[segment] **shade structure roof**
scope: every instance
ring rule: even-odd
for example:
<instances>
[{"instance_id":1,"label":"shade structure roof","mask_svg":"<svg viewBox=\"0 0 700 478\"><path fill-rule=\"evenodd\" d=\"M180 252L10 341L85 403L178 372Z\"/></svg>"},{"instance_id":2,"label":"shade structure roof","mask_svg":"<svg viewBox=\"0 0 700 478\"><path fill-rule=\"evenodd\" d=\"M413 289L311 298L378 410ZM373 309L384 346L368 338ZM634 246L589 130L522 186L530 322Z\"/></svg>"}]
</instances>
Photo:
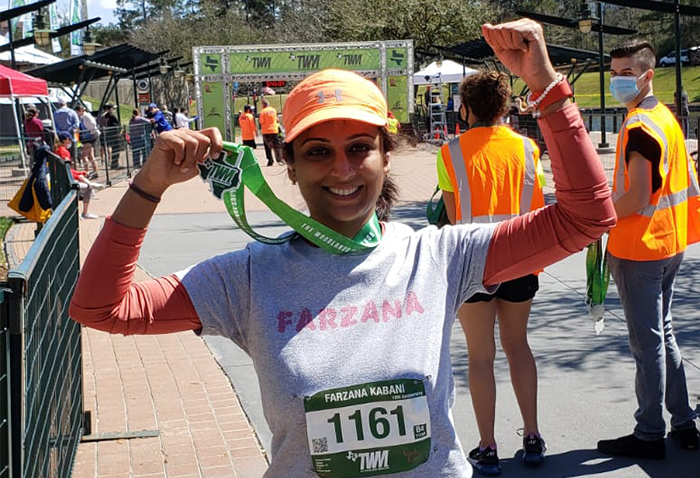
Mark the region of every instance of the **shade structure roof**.
<instances>
[{"instance_id":1,"label":"shade structure roof","mask_svg":"<svg viewBox=\"0 0 700 478\"><path fill-rule=\"evenodd\" d=\"M112 74L116 72L121 73L130 71L134 68L156 61L160 57L159 53L153 53L128 44L123 44L101 50L89 56L85 55L74 57L58 63L30 70L30 74L46 80L53 85L68 85L79 82L84 76L82 70L88 68L91 79L98 79Z\"/></svg>"},{"instance_id":2,"label":"shade structure roof","mask_svg":"<svg viewBox=\"0 0 700 478\"><path fill-rule=\"evenodd\" d=\"M41 79L25 74L4 66L0 65L0 97L38 96L48 96L48 91L47 82Z\"/></svg>"},{"instance_id":3,"label":"shade structure roof","mask_svg":"<svg viewBox=\"0 0 700 478\"><path fill-rule=\"evenodd\" d=\"M483 38L478 39L451 46L439 48L449 53L476 63L494 59L495 55L492 49ZM548 54L554 66L560 66L569 65L575 62L582 62L591 60L597 63L599 56L598 52L579 49L557 45L547 44ZM604 61L609 61L609 55L604 55Z\"/></svg>"}]
</instances>

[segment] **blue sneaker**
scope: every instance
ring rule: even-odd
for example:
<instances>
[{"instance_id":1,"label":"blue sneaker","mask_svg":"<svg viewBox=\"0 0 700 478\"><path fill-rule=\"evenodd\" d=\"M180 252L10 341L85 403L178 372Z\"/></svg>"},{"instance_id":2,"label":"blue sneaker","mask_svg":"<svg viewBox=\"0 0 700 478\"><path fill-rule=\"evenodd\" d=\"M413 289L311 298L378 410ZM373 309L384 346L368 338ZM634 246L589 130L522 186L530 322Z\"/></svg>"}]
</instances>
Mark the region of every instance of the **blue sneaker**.
<instances>
[{"instance_id":1,"label":"blue sneaker","mask_svg":"<svg viewBox=\"0 0 700 478\"><path fill-rule=\"evenodd\" d=\"M541 436L535 434L531 434L523 438L523 454L522 459L525 464L529 466L538 466L544 461L545 453L547 448L545 443Z\"/></svg>"},{"instance_id":2,"label":"blue sneaker","mask_svg":"<svg viewBox=\"0 0 700 478\"><path fill-rule=\"evenodd\" d=\"M489 447L483 448L477 447L469 453L468 460L475 470L480 474L486 476L495 476L501 474L501 469L496 449Z\"/></svg>"}]
</instances>

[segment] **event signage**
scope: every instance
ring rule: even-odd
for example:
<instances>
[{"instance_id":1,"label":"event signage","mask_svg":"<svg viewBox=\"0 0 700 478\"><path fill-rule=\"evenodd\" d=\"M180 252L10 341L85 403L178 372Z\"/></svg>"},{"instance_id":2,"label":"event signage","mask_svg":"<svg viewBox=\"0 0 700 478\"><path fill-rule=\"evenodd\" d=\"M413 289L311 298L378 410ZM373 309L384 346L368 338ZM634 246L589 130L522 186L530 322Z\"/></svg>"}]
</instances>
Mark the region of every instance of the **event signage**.
<instances>
[{"instance_id":1,"label":"event signage","mask_svg":"<svg viewBox=\"0 0 700 478\"><path fill-rule=\"evenodd\" d=\"M208 53L201 56L200 70L203 74L207 75L211 75L220 74L223 72L221 54L219 53Z\"/></svg>"},{"instance_id":2,"label":"event signage","mask_svg":"<svg viewBox=\"0 0 700 478\"><path fill-rule=\"evenodd\" d=\"M71 56L78 56L83 54L81 30L77 30L70 33L70 52ZM72 0L70 4L70 20L71 24L79 23L83 20L81 17L81 4L80 0Z\"/></svg>"},{"instance_id":3,"label":"event signage","mask_svg":"<svg viewBox=\"0 0 700 478\"><path fill-rule=\"evenodd\" d=\"M49 13L50 29L56 31L60 26L58 17L56 4L52 3L49 7ZM52 49L53 53L59 53L62 48L59 40L57 37L52 39Z\"/></svg>"},{"instance_id":4,"label":"event signage","mask_svg":"<svg viewBox=\"0 0 700 478\"><path fill-rule=\"evenodd\" d=\"M32 17L30 13L27 13L17 18L10 19L13 31L13 39L16 40L31 36L32 28ZM17 8L25 5L25 0L12 0L11 8Z\"/></svg>"},{"instance_id":5,"label":"event signage","mask_svg":"<svg viewBox=\"0 0 700 478\"><path fill-rule=\"evenodd\" d=\"M276 109L281 113L285 95L294 84L314 72L330 68L343 69L353 71L377 83L387 98L389 108L400 123L408 123L414 108L413 87L413 40L392 40L384 41L333 43L257 45L251 46L207 46L193 47L193 58L197 104L201 127L217 126L227 141L240 141L237 132L237 115L242 99L255 107L264 86L276 89Z\"/></svg>"},{"instance_id":6,"label":"event signage","mask_svg":"<svg viewBox=\"0 0 700 478\"><path fill-rule=\"evenodd\" d=\"M314 50L293 52L259 52L255 53L239 52L230 54L229 71L233 73L261 74L316 71L321 69L334 68L353 70L378 70L380 66L380 49L345 49L343 50Z\"/></svg>"}]
</instances>

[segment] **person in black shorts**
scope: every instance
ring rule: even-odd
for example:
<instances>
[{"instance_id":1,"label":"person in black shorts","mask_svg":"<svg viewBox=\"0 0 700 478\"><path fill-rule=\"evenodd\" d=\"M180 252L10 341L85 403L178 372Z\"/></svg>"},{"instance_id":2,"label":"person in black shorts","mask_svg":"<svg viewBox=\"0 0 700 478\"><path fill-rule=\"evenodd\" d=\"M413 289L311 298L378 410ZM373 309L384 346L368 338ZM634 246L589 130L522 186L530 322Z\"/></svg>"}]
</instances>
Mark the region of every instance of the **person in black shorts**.
<instances>
[{"instance_id":1,"label":"person in black shorts","mask_svg":"<svg viewBox=\"0 0 700 478\"><path fill-rule=\"evenodd\" d=\"M484 72L468 76L460 86L461 107L459 113L470 129L442 148L438 157L438 175L447 214L452 223L490 223L499 222L544 206L543 186L538 147L531 139L520 135L501 121L508 111L511 94L508 75L496 72ZM472 402L480 435L480 442L469 454L468 458L477 472L486 475L500 474L500 469L494 428L495 422L496 384L493 369L496 351L494 329L498 319L501 343L509 363L511 379L523 420L523 462L528 465L542 464L546 448L539 432L537 416L537 369L527 338L527 326L532 300L539 286L536 274L530 274L502 284L493 294L480 293L468 298L459 311L458 316L466 337L469 360L469 380Z\"/></svg>"}]
</instances>

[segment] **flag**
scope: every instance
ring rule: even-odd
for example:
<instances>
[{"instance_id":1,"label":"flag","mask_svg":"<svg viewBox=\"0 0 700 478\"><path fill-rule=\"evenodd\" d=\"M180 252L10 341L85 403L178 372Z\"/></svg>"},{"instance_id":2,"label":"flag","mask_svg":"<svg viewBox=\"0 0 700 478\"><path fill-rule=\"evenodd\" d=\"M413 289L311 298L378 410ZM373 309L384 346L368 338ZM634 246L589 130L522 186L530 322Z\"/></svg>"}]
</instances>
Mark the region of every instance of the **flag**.
<instances>
[{"instance_id":1,"label":"flag","mask_svg":"<svg viewBox=\"0 0 700 478\"><path fill-rule=\"evenodd\" d=\"M27 13L18 17L11 19L11 23L13 39L15 41L31 36L32 32L32 17L31 13ZM15 8L23 6L26 4L26 0L9 0L9 8Z\"/></svg>"},{"instance_id":2,"label":"flag","mask_svg":"<svg viewBox=\"0 0 700 478\"><path fill-rule=\"evenodd\" d=\"M50 29L56 31L59 27L59 22L57 13L56 4L52 3L49 7ZM52 38L52 51L55 53L59 53L61 50L61 46L58 38Z\"/></svg>"},{"instance_id":3,"label":"flag","mask_svg":"<svg viewBox=\"0 0 700 478\"><path fill-rule=\"evenodd\" d=\"M71 31L70 42L71 47L70 52L71 56L78 56L83 54L82 41L82 34L81 30ZM78 23L82 21L81 14L81 0L71 0L70 9L70 24Z\"/></svg>"}]
</instances>

